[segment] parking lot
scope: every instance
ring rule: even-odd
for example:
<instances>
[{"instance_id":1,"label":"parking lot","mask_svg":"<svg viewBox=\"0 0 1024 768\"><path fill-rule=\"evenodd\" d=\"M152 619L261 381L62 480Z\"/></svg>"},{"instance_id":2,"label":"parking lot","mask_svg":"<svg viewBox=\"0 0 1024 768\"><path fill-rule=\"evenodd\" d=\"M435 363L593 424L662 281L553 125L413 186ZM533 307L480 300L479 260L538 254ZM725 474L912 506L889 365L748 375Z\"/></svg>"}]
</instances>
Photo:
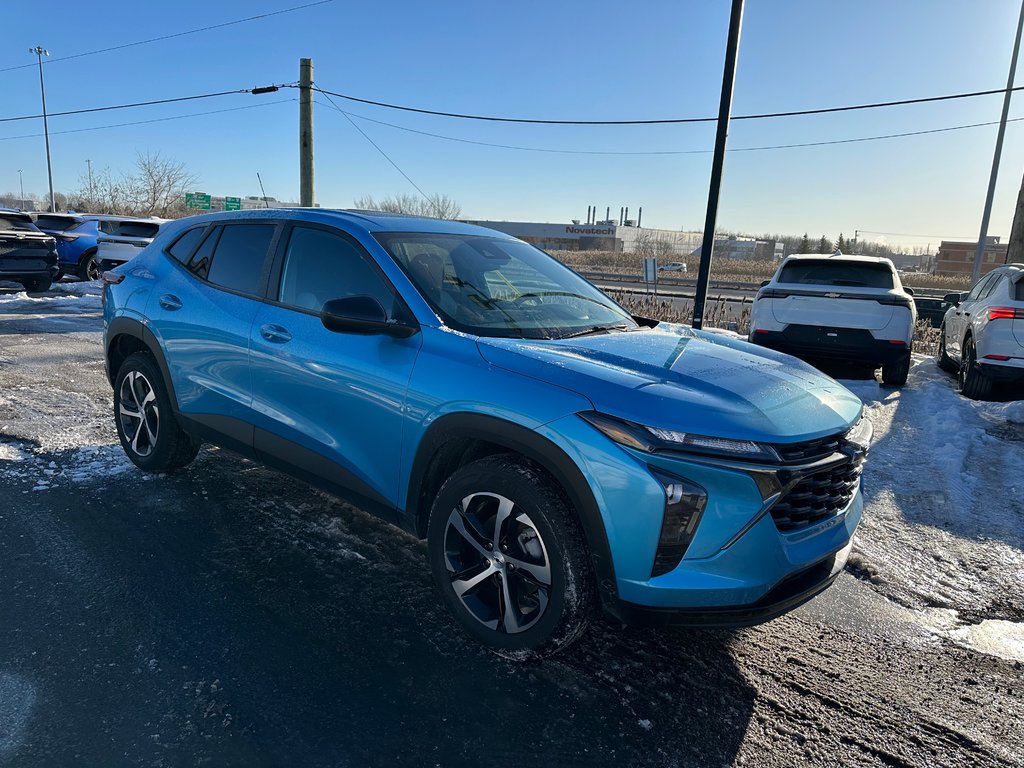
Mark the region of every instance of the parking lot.
<instances>
[{"instance_id":1,"label":"parking lot","mask_svg":"<svg viewBox=\"0 0 1024 768\"><path fill-rule=\"evenodd\" d=\"M1024 402L976 403L961 398L931 359L916 357L906 388L886 390L867 378L843 380L866 404L877 439L864 478L867 507L848 570L831 590L794 613L761 627L738 631L650 631L601 622L567 652L541 663L517 664L497 659L462 636L431 590L423 545L384 523L292 479L210 447L180 475L144 476L127 460L117 442L102 359L99 294L95 284L66 282L33 299L11 284L0 285L0 720L0 765L480 765L766 765L1009 766L1024 763L1024 527Z\"/></svg>"}]
</instances>

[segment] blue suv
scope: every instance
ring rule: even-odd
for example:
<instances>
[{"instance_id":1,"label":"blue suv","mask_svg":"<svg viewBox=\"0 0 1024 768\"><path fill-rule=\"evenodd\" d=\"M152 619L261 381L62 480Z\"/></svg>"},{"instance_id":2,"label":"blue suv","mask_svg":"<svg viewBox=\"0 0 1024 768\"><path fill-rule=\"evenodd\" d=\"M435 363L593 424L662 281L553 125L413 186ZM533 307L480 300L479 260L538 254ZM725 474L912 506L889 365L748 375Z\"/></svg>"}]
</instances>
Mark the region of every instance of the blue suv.
<instances>
[{"instance_id":1,"label":"blue suv","mask_svg":"<svg viewBox=\"0 0 1024 768\"><path fill-rule=\"evenodd\" d=\"M538 249L501 233L455 222L361 212L297 209L218 213L172 222L136 259L103 275L106 361L119 437L128 457L145 471L182 469L207 440L324 487L426 540L430 569L441 598L464 629L498 653L518 658L551 653L576 639L597 607L622 622L744 626L774 618L824 590L844 567L862 511L860 477L872 433L857 396L802 362L734 339L632 316L584 279Z\"/></svg>"}]
</instances>

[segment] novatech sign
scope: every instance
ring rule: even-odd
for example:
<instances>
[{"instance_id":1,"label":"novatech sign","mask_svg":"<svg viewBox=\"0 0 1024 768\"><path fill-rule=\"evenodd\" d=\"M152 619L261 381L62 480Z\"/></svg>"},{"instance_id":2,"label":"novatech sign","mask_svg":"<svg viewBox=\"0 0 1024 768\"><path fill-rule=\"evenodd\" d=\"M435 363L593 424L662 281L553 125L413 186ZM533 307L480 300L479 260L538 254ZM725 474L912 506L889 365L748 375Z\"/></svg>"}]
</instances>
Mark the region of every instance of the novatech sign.
<instances>
[{"instance_id":1,"label":"novatech sign","mask_svg":"<svg viewBox=\"0 0 1024 768\"><path fill-rule=\"evenodd\" d=\"M566 234L596 236L610 236L614 235L614 228L608 228L582 227L571 225L565 227Z\"/></svg>"}]
</instances>

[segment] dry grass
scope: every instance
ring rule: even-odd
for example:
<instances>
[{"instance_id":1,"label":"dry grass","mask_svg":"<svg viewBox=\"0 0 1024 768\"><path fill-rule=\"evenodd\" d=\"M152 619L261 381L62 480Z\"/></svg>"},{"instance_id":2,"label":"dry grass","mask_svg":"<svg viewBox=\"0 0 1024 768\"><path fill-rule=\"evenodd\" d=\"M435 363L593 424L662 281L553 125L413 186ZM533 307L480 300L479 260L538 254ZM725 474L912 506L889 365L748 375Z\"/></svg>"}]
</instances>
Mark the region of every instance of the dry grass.
<instances>
[{"instance_id":1,"label":"dry grass","mask_svg":"<svg viewBox=\"0 0 1024 768\"><path fill-rule=\"evenodd\" d=\"M551 254L577 271L618 273L642 275L642 259L638 255L604 251L555 251ZM774 274L777 264L766 260L757 261L718 259L713 262L712 279L740 282L757 283L770 278ZM969 290L970 276L958 277L937 276L925 273L906 273L901 276L902 283L908 287L950 291ZM688 276L695 278L699 264L698 259L691 257L671 259L687 263Z\"/></svg>"}]
</instances>

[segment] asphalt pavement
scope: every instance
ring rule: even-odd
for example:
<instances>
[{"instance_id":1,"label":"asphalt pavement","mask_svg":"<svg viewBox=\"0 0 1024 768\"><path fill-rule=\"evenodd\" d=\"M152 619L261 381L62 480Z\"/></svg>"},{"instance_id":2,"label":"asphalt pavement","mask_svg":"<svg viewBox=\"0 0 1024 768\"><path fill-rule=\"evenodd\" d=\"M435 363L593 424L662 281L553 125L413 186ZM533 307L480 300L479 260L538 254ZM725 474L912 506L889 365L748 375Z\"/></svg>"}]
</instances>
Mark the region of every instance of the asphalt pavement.
<instances>
[{"instance_id":1,"label":"asphalt pavement","mask_svg":"<svg viewBox=\"0 0 1024 768\"><path fill-rule=\"evenodd\" d=\"M385 766L571 765L606 766L764 765L1007 766L1024 764L1021 663L949 642L924 628L909 610L890 601L861 573L844 574L834 588L799 611L762 627L732 632L644 630L598 621L581 641L554 659L525 665L500 660L462 636L431 590L423 544L367 514L281 474L208 446L189 469L174 475L144 476L121 455L110 416L111 392L103 373L98 303L61 301L0 303L0 765L19 766Z\"/></svg>"}]
</instances>

